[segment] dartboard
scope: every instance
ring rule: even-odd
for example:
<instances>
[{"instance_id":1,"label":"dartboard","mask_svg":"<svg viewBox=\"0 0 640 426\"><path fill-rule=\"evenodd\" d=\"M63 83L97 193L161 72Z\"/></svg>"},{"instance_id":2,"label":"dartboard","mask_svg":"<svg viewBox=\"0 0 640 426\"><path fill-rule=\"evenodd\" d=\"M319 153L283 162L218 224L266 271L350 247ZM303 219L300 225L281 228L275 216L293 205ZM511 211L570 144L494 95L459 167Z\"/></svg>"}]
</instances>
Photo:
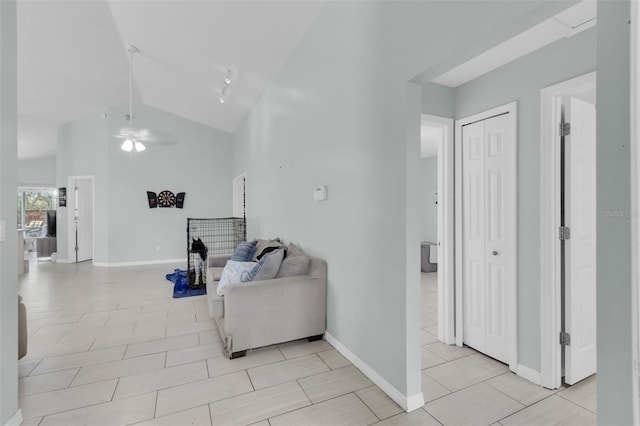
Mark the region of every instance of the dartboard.
<instances>
[{"instance_id":1,"label":"dartboard","mask_svg":"<svg viewBox=\"0 0 640 426\"><path fill-rule=\"evenodd\" d=\"M158 195L157 200L158 198L158 206L161 207L172 207L175 203L175 197L173 193L169 191L165 190L166 191L161 191Z\"/></svg>"}]
</instances>

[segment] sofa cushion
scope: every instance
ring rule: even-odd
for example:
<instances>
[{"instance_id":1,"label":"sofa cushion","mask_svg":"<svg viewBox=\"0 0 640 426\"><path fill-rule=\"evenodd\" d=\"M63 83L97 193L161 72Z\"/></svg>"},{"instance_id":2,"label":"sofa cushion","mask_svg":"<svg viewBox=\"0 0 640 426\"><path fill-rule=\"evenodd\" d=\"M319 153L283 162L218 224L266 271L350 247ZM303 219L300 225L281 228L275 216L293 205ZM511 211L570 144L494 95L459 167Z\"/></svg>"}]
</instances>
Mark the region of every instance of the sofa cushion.
<instances>
[{"instance_id":1,"label":"sofa cushion","mask_svg":"<svg viewBox=\"0 0 640 426\"><path fill-rule=\"evenodd\" d=\"M256 261L261 260L263 256L270 252L271 252L283 246L279 239L274 239L272 240L257 240L256 247L251 260Z\"/></svg>"},{"instance_id":2,"label":"sofa cushion","mask_svg":"<svg viewBox=\"0 0 640 426\"><path fill-rule=\"evenodd\" d=\"M219 281L221 278L224 268L225 267L212 267L207 269L207 274L213 274L212 277L213 281Z\"/></svg>"},{"instance_id":3,"label":"sofa cushion","mask_svg":"<svg viewBox=\"0 0 640 426\"><path fill-rule=\"evenodd\" d=\"M251 261L254 252L256 248L257 240L249 242L241 242L237 247L230 260L236 261L243 262Z\"/></svg>"},{"instance_id":4,"label":"sofa cushion","mask_svg":"<svg viewBox=\"0 0 640 426\"><path fill-rule=\"evenodd\" d=\"M278 278L282 277L303 275L307 274L309 267L310 259L304 252L304 251L291 242L287 247L286 256L283 260L277 275Z\"/></svg>"},{"instance_id":5,"label":"sofa cushion","mask_svg":"<svg viewBox=\"0 0 640 426\"><path fill-rule=\"evenodd\" d=\"M236 284L244 281L248 281L247 277L256 266L256 262L240 262L229 260L224 268L216 291L219 296L223 296L226 289L229 285Z\"/></svg>"},{"instance_id":6,"label":"sofa cushion","mask_svg":"<svg viewBox=\"0 0 640 426\"><path fill-rule=\"evenodd\" d=\"M273 279L276 277L284 256L284 248L281 247L264 255L258 263L253 269L253 270L243 277L243 281L259 281Z\"/></svg>"},{"instance_id":7,"label":"sofa cushion","mask_svg":"<svg viewBox=\"0 0 640 426\"><path fill-rule=\"evenodd\" d=\"M215 318L224 316L224 297L219 296L216 289L219 283L218 281L210 281L208 280L206 285L209 313L212 318Z\"/></svg>"}]
</instances>

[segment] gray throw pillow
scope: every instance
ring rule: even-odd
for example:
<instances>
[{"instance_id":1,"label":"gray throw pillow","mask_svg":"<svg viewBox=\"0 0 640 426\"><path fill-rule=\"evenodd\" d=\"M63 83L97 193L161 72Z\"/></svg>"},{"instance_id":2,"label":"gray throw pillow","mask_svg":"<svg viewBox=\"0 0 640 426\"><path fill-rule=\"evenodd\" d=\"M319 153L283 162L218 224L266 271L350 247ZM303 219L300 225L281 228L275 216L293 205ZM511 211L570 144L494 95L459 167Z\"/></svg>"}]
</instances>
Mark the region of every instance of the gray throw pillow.
<instances>
[{"instance_id":1,"label":"gray throw pillow","mask_svg":"<svg viewBox=\"0 0 640 426\"><path fill-rule=\"evenodd\" d=\"M283 260L277 275L278 278L282 277L303 275L307 274L310 262L310 258L304 253L304 251L294 244L290 243L287 248L287 252L286 256Z\"/></svg>"},{"instance_id":2,"label":"gray throw pillow","mask_svg":"<svg viewBox=\"0 0 640 426\"><path fill-rule=\"evenodd\" d=\"M272 279L276 278L284 256L284 248L279 248L263 256L262 258L250 273L247 281L259 281Z\"/></svg>"},{"instance_id":3,"label":"gray throw pillow","mask_svg":"<svg viewBox=\"0 0 640 426\"><path fill-rule=\"evenodd\" d=\"M257 240L256 246L253 252L251 261L257 261L261 260L263 256L277 248L282 247L282 244L278 238L273 240Z\"/></svg>"}]
</instances>

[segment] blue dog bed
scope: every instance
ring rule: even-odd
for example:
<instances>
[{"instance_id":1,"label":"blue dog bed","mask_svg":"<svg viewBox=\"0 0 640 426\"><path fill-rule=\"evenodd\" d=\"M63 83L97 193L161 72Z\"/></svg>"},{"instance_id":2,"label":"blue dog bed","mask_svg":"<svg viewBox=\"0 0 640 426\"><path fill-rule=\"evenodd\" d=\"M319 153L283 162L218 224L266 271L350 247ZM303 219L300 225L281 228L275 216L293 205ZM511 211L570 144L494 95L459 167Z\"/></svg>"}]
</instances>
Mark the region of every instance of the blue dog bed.
<instances>
[{"instance_id":1,"label":"blue dog bed","mask_svg":"<svg viewBox=\"0 0 640 426\"><path fill-rule=\"evenodd\" d=\"M206 294L206 287L192 289L188 286L188 271L186 270L175 269L174 272L166 275L166 279L174 283L174 287L173 298L180 298L185 297L196 296Z\"/></svg>"}]
</instances>

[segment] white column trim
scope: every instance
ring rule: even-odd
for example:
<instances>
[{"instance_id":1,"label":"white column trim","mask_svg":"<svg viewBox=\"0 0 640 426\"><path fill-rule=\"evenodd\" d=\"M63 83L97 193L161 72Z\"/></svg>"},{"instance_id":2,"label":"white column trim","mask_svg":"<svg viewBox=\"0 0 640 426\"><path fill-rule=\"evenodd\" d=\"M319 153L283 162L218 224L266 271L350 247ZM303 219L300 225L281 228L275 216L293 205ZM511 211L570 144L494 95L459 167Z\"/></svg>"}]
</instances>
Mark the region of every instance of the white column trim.
<instances>
[{"instance_id":1,"label":"white column trim","mask_svg":"<svg viewBox=\"0 0 640 426\"><path fill-rule=\"evenodd\" d=\"M630 151L631 163L630 167L631 213L631 248L632 334L632 369L633 373L632 384L632 396L633 418L634 424L640 424L640 297L640 273L639 269L640 259L640 227L638 222L640 211L640 185L638 185L638 179L640 175L640 156L638 120L640 120L640 68L640 55L638 51L640 47L640 28L638 24L640 17L640 6L637 1L631 1L630 22L630 137Z\"/></svg>"},{"instance_id":2,"label":"white column trim","mask_svg":"<svg viewBox=\"0 0 640 426\"><path fill-rule=\"evenodd\" d=\"M438 339L444 343L449 344L455 344L455 283L454 279L455 263L454 249L455 245L455 223L452 219L454 215L454 119L425 114L421 114L422 123L436 124L443 127L444 137L438 147L438 222L438 273Z\"/></svg>"}]
</instances>

